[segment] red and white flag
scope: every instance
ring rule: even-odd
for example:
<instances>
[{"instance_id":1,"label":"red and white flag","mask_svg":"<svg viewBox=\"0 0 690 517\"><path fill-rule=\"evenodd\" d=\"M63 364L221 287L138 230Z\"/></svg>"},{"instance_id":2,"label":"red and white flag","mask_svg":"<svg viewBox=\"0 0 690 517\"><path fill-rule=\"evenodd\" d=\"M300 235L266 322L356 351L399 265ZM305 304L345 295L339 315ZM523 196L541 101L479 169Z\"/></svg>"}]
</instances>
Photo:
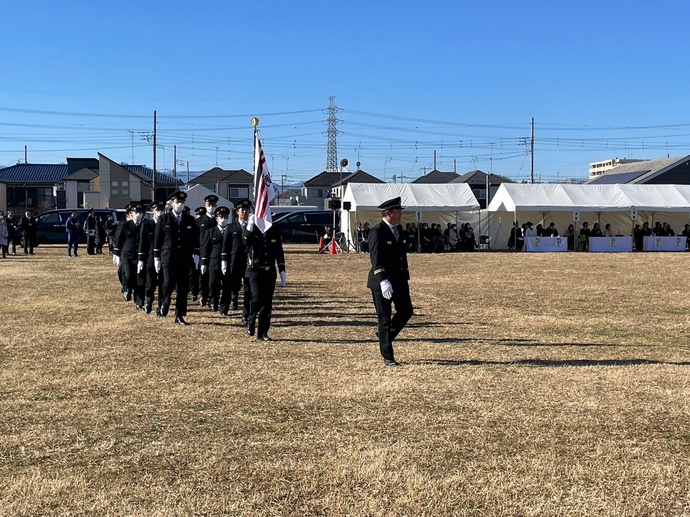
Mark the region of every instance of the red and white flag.
<instances>
[{"instance_id":1,"label":"red and white flag","mask_svg":"<svg viewBox=\"0 0 690 517\"><path fill-rule=\"evenodd\" d=\"M264 233L272 226L272 217L270 209L270 202L274 199L275 195L274 189L262 147L257 134L255 132L254 153L254 158L255 168L254 175L255 223L258 228Z\"/></svg>"}]
</instances>

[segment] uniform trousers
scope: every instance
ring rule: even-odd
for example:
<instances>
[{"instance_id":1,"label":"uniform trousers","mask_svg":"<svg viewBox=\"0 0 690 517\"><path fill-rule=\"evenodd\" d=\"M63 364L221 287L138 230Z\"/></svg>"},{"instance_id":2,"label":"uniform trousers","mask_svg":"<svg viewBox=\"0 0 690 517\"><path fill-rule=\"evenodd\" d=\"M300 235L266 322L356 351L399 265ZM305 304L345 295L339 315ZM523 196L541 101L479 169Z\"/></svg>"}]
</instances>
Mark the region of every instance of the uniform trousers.
<instances>
[{"instance_id":1,"label":"uniform trousers","mask_svg":"<svg viewBox=\"0 0 690 517\"><path fill-rule=\"evenodd\" d=\"M70 233L68 235L68 255L72 256L72 252L75 257L78 256L79 235Z\"/></svg>"},{"instance_id":2,"label":"uniform trousers","mask_svg":"<svg viewBox=\"0 0 690 517\"><path fill-rule=\"evenodd\" d=\"M137 261L123 260L121 262L123 283L125 288L132 291L134 303L138 306L144 306L145 280L145 272L137 273Z\"/></svg>"},{"instance_id":3,"label":"uniform trousers","mask_svg":"<svg viewBox=\"0 0 690 517\"><path fill-rule=\"evenodd\" d=\"M162 282L162 274L157 273L155 269L155 264L153 256L152 254L148 259L145 267L146 277L145 296L147 305L152 306L157 291L158 306L160 307L163 299Z\"/></svg>"},{"instance_id":4,"label":"uniform trousers","mask_svg":"<svg viewBox=\"0 0 690 517\"><path fill-rule=\"evenodd\" d=\"M162 310L165 316L171 304L172 294L176 290L176 296L175 315L184 317L187 313L190 273L193 268L193 264L186 263L182 261L175 259L161 263L161 272L163 275L163 301Z\"/></svg>"},{"instance_id":5,"label":"uniform trousers","mask_svg":"<svg viewBox=\"0 0 690 517\"><path fill-rule=\"evenodd\" d=\"M208 280L208 284L209 288L207 297L209 305L213 308L217 308L221 300L221 292L225 292L227 282L220 267L210 269L203 275L200 277L206 276ZM204 298L203 293L201 298Z\"/></svg>"},{"instance_id":6,"label":"uniform trousers","mask_svg":"<svg viewBox=\"0 0 690 517\"><path fill-rule=\"evenodd\" d=\"M256 329L259 336L266 335L270 327L272 309L272 304L276 283L276 268L271 268L268 270L248 270L247 275L249 282L249 288L251 292L251 299L248 318L248 327L250 331Z\"/></svg>"},{"instance_id":7,"label":"uniform trousers","mask_svg":"<svg viewBox=\"0 0 690 517\"><path fill-rule=\"evenodd\" d=\"M372 289L373 300L375 305L378 321L378 332L381 354L385 360L394 360L393 341L409 320L413 314L413 309L410 296L409 284L406 282L395 285L393 294L390 300L384 298L380 288ZM392 305L395 305L395 314L392 316Z\"/></svg>"}]
</instances>

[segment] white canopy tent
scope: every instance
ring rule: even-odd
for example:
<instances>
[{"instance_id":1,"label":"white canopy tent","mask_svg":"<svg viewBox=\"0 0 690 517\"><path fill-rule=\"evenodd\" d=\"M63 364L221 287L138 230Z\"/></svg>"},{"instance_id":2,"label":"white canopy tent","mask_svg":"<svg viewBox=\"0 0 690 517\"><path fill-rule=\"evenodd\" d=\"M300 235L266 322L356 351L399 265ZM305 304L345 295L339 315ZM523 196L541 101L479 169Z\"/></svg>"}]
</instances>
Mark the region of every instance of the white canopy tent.
<instances>
[{"instance_id":1,"label":"white canopy tent","mask_svg":"<svg viewBox=\"0 0 690 517\"><path fill-rule=\"evenodd\" d=\"M460 213L471 219L477 218L475 214L462 214L479 211L479 205L471 189L468 184L388 184L348 183L343 199L343 207L341 211L341 228L351 243L356 241L357 222L368 222L372 225L377 224L381 217L379 205L387 200L400 196L403 208L402 224L423 222L444 224L450 222L457 223ZM350 206L349 210L344 209L348 202Z\"/></svg>"},{"instance_id":2,"label":"white canopy tent","mask_svg":"<svg viewBox=\"0 0 690 517\"><path fill-rule=\"evenodd\" d=\"M668 221L678 234L690 218L690 185L646 185L624 184L613 185L529 184L502 184L489 204L488 211L497 213L491 219L491 233L497 237L492 241L494 249L506 249L513 221L547 224L554 222L562 235L569 224L574 224L578 232L582 222L599 222L602 227L609 222L616 235L631 235L633 225L645 222ZM633 210L638 220L633 222Z\"/></svg>"}]
</instances>

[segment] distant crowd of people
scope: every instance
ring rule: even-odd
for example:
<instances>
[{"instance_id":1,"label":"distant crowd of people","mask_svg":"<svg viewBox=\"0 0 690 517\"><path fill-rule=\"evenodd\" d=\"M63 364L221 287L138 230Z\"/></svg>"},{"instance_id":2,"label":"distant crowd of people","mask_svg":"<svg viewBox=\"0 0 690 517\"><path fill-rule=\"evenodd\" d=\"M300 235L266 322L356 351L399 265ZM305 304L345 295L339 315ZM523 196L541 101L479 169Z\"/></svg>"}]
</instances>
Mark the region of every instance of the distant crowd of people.
<instances>
[{"instance_id":1,"label":"distant crowd of people","mask_svg":"<svg viewBox=\"0 0 690 517\"><path fill-rule=\"evenodd\" d=\"M602 231L600 224L595 222L591 229L588 222L583 222L579 232L576 232L574 225L570 224L564 234L560 235L553 221L546 228L541 224L534 225L529 221L521 225L516 220L511 230L508 242L508 249L522 251L525 237L562 237L568 239L568 250L574 250L577 238L578 250L589 251L589 237L616 237L611 224L606 224ZM646 222L641 225L635 224L633 231L634 250L642 250L644 236L675 236L676 234L668 222L656 222L653 229L650 224ZM687 238L686 245L690 249L690 224L686 224L681 235Z\"/></svg>"},{"instance_id":2,"label":"distant crowd of people","mask_svg":"<svg viewBox=\"0 0 690 517\"><path fill-rule=\"evenodd\" d=\"M474 251L477 246L474 230L470 223L461 223L459 229L456 223L447 223L445 230L441 224L421 222L418 228L416 223L407 223L404 228L406 247L406 251L410 252L433 253L445 252ZM370 226L368 222L363 223L357 222L357 250L364 253L369 253L369 236Z\"/></svg>"}]
</instances>

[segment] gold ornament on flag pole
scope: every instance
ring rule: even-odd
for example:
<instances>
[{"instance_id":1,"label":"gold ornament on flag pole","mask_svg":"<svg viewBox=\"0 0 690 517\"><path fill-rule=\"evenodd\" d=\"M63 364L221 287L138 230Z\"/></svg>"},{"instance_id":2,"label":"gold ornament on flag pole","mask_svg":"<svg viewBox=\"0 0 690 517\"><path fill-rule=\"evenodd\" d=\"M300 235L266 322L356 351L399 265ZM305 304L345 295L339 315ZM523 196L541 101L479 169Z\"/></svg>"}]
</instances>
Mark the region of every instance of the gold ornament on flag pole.
<instances>
[{"instance_id":1,"label":"gold ornament on flag pole","mask_svg":"<svg viewBox=\"0 0 690 517\"><path fill-rule=\"evenodd\" d=\"M259 118L255 117L254 116L251 120L251 124L256 128L259 124Z\"/></svg>"}]
</instances>

